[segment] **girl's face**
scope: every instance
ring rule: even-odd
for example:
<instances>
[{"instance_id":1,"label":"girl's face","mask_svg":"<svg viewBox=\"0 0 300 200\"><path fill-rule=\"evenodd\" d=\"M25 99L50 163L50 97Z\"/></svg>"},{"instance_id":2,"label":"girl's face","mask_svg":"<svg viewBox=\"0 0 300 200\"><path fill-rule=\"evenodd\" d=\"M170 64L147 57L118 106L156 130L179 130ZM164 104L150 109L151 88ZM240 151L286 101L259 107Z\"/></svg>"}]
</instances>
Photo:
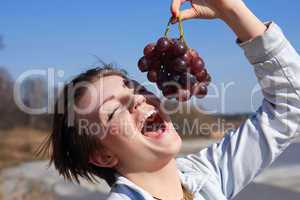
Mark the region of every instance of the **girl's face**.
<instances>
[{"instance_id":1,"label":"girl's face","mask_svg":"<svg viewBox=\"0 0 300 200\"><path fill-rule=\"evenodd\" d=\"M114 168L125 170L127 173L141 171L149 171L159 169L165 165L179 152L181 145L181 139L175 130L169 117L160 107L160 101L155 95L147 91L136 82L129 81L118 75L110 75L101 78L97 81L93 83L96 89L86 93L81 100L81 104L86 105L91 102L97 102L97 108L96 110L99 123L103 129L101 137L101 142L106 152L109 151L118 161Z\"/></svg>"}]
</instances>

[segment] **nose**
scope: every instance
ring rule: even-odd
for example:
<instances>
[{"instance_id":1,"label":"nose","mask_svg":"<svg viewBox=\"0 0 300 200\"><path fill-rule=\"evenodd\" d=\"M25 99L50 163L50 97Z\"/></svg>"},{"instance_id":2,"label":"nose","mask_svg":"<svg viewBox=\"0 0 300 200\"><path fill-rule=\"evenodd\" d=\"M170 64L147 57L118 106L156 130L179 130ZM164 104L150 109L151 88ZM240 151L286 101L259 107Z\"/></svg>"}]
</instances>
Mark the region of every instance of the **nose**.
<instances>
[{"instance_id":1,"label":"nose","mask_svg":"<svg viewBox=\"0 0 300 200\"><path fill-rule=\"evenodd\" d=\"M132 113L136 111L140 105L146 102L146 98L142 95L138 94L134 94L136 95L133 95L132 102L132 106L130 108L130 112Z\"/></svg>"}]
</instances>

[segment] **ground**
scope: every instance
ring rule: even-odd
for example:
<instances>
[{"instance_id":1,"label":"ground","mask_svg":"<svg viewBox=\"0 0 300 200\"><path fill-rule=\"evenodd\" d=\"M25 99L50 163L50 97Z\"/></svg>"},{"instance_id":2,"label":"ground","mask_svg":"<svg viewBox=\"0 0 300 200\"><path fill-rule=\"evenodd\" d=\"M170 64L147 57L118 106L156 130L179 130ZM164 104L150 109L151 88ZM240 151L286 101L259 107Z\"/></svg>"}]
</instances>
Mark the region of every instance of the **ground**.
<instances>
[{"instance_id":1,"label":"ground","mask_svg":"<svg viewBox=\"0 0 300 200\"><path fill-rule=\"evenodd\" d=\"M43 198L43 200L97 200L105 199L107 193L109 189L104 182L100 180L99 184L93 185L83 180L80 186L64 181L52 167L48 168L48 160L41 161L34 157L34 152L46 135L44 132L24 128L22 129L19 128L0 135L0 200L35 200ZM300 139L292 144L269 169L256 178L254 182L247 187L237 196L235 200L267 200L265 199L279 200L283 199L288 200L296 200L300 199L300 161L299 157L300 151ZM199 138L197 139L184 139L181 155L196 152L212 143L217 141ZM23 136L26 131L26 137Z\"/></svg>"}]
</instances>

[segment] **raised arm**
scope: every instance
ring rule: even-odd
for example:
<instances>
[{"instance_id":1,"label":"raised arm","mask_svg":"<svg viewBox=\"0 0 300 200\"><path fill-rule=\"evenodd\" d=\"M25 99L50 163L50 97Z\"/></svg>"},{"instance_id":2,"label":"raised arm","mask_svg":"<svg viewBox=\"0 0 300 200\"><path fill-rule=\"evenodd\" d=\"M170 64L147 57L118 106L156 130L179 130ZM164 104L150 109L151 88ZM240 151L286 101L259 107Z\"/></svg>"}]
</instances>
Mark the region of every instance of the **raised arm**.
<instances>
[{"instance_id":1,"label":"raised arm","mask_svg":"<svg viewBox=\"0 0 300 200\"><path fill-rule=\"evenodd\" d=\"M233 198L237 193L257 176L263 169L267 167L279 156L295 137L299 136L300 114L300 56L287 40L278 26L274 23L269 23L264 26L246 7L243 3L239 3L241 7L238 10L235 5L232 9L225 8L228 12L222 14L222 18L232 29L237 35L240 41L244 41L240 45L243 49L250 63L254 66L254 70L263 93L264 97L262 104L255 115L250 118L235 131L228 133L220 143L213 145L197 154L188 155L187 157L178 159L178 164L182 171L189 172L207 174L212 182L215 181L214 186L207 185L207 188L215 186L214 191L219 185L219 190L229 199ZM218 2L217 0L205 1L208 2ZM229 0L227 2L239 2Z\"/></svg>"}]
</instances>

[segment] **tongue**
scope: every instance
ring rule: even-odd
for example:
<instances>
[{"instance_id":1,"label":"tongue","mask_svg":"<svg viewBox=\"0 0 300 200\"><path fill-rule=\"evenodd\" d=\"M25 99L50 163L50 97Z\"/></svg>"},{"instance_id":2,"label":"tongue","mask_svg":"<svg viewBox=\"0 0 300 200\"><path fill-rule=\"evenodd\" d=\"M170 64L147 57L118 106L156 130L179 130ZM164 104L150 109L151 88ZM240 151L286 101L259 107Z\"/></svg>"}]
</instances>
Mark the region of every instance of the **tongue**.
<instances>
[{"instance_id":1,"label":"tongue","mask_svg":"<svg viewBox=\"0 0 300 200\"><path fill-rule=\"evenodd\" d=\"M161 129L156 130L158 131L148 131L144 133L144 136L152 138L157 138L161 136L163 132Z\"/></svg>"}]
</instances>

